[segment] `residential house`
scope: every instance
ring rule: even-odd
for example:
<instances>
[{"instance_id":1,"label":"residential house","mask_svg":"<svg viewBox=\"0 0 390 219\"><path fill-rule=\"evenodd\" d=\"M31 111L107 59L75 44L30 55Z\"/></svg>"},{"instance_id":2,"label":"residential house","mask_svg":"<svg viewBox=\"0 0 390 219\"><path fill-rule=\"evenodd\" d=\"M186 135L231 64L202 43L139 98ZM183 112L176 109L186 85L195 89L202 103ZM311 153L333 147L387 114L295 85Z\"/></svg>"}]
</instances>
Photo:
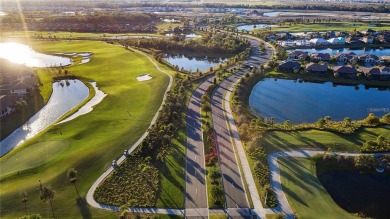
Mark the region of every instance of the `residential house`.
<instances>
[{"instance_id":1,"label":"residential house","mask_svg":"<svg viewBox=\"0 0 390 219\"><path fill-rule=\"evenodd\" d=\"M332 38L328 40L327 40L330 44L334 45L338 45L345 44L345 39L341 37L339 38ZM344 40L339 39L341 38Z\"/></svg>"},{"instance_id":2,"label":"residential house","mask_svg":"<svg viewBox=\"0 0 390 219\"><path fill-rule=\"evenodd\" d=\"M305 60L307 58L308 54L308 52L298 51L294 51L290 53L288 57L289 60Z\"/></svg>"},{"instance_id":3,"label":"residential house","mask_svg":"<svg viewBox=\"0 0 390 219\"><path fill-rule=\"evenodd\" d=\"M10 94L23 95L30 93L35 90L36 83L36 79L34 78L25 78L25 79L17 81L17 83L14 83L10 90Z\"/></svg>"},{"instance_id":4,"label":"residential house","mask_svg":"<svg viewBox=\"0 0 390 219\"><path fill-rule=\"evenodd\" d=\"M290 73L294 73L295 71L300 69L301 65L299 62L289 61L283 63L278 66L278 71L283 72Z\"/></svg>"},{"instance_id":5,"label":"residential house","mask_svg":"<svg viewBox=\"0 0 390 219\"><path fill-rule=\"evenodd\" d=\"M382 34L381 36L380 34L377 38L378 41L382 43L390 43L390 35L386 35Z\"/></svg>"},{"instance_id":6,"label":"residential house","mask_svg":"<svg viewBox=\"0 0 390 219\"><path fill-rule=\"evenodd\" d=\"M364 37L360 40L367 44L372 44L374 42L374 38L372 37L366 36Z\"/></svg>"},{"instance_id":7,"label":"residential house","mask_svg":"<svg viewBox=\"0 0 390 219\"><path fill-rule=\"evenodd\" d=\"M346 43L353 45L362 45L366 43L364 42L358 37L347 37L346 39Z\"/></svg>"},{"instance_id":8,"label":"residential house","mask_svg":"<svg viewBox=\"0 0 390 219\"><path fill-rule=\"evenodd\" d=\"M328 71L328 65L326 64L310 63L305 66L305 72L312 75L319 76L321 77L322 76L326 75Z\"/></svg>"},{"instance_id":9,"label":"residential house","mask_svg":"<svg viewBox=\"0 0 390 219\"><path fill-rule=\"evenodd\" d=\"M370 29L363 31L361 31L363 34L375 36L378 35L378 32L374 30Z\"/></svg>"},{"instance_id":10,"label":"residential house","mask_svg":"<svg viewBox=\"0 0 390 219\"><path fill-rule=\"evenodd\" d=\"M390 79L390 67L383 66L378 68L380 68L380 69L381 77L380 75L380 80L385 80L389 81Z\"/></svg>"},{"instance_id":11,"label":"residential house","mask_svg":"<svg viewBox=\"0 0 390 219\"><path fill-rule=\"evenodd\" d=\"M329 43L328 41L322 38L313 38L315 39L311 39L310 42L312 45L328 45Z\"/></svg>"},{"instance_id":12,"label":"residential house","mask_svg":"<svg viewBox=\"0 0 390 219\"><path fill-rule=\"evenodd\" d=\"M311 58L317 61L329 61L330 59L330 54L328 53L313 53L311 56Z\"/></svg>"},{"instance_id":13,"label":"residential house","mask_svg":"<svg viewBox=\"0 0 390 219\"><path fill-rule=\"evenodd\" d=\"M343 53L334 55L334 58L339 62L351 62L356 59L356 54L354 52L350 52L348 53Z\"/></svg>"},{"instance_id":14,"label":"residential house","mask_svg":"<svg viewBox=\"0 0 390 219\"><path fill-rule=\"evenodd\" d=\"M381 64L385 61L382 58L377 56L373 54L363 54L365 55L361 55L357 56L358 61L360 61L366 63L372 63Z\"/></svg>"},{"instance_id":15,"label":"residential house","mask_svg":"<svg viewBox=\"0 0 390 219\"><path fill-rule=\"evenodd\" d=\"M15 110L14 106L16 102L17 101L21 98L14 95L1 95L0 98L0 116L1 118L9 115L13 113Z\"/></svg>"},{"instance_id":16,"label":"residential house","mask_svg":"<svg viewBox=\"0 0 390 219\"><path fill-rule=\"evenodd\" d=\"M284 47L295 46L296 44L296 42L294 41L289 40L287 41L282 41L281 40L280 45Z\"/></svg>"},{"instance_id":17,"label":"residential house","mask_svg":"<svg viewBox=\"0 0 390 219\"><path fill-rule=\"evenodd\" d=\"M335 76L336 77L351 79L356 79L357 77L357 70L353 66L347 65L349 66L337 66L333 67L333 71Z\"/></svg>"},{"instance_id":18,"label":"residential house","mask_svg":"<svg viewBox=\"0 0 390 219\"><path fill-rule=\"evenodd\" d=\"M287 40L291 40L295 37L291 34L289 33L278 33L277 35L278 39Z\"/></svg>"},{"instance_id":19,"label":"residential house","mask_svg":"<svg viewBox=\"0 0 390 219\"><path fill-rule=\"evenodd\" d=\"M372 80L390 80L390 67L385 67L386 66L382 67L378 67L364 68L362 71L364 75L368 78Z\"/></svg>"}]
</instances>

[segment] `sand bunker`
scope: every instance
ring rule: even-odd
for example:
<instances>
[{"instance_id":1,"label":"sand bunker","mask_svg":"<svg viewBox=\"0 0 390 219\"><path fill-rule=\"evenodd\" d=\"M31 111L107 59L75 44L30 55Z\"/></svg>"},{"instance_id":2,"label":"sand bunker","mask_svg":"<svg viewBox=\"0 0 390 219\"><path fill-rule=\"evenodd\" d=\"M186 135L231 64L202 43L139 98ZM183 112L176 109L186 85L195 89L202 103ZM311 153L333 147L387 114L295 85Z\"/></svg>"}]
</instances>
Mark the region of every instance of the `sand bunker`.
<instances>
[{"instance_id":1,"label":"sand bunker","mask_svg":"<svg viewBox=\"0 0 390 219\"><path fill-rule=\"evenodd\" d=\"M150 80L153 78L148 74L143 74L139 75L136 79L139 81L145 81Z\"/></svg>"}]
</instances>

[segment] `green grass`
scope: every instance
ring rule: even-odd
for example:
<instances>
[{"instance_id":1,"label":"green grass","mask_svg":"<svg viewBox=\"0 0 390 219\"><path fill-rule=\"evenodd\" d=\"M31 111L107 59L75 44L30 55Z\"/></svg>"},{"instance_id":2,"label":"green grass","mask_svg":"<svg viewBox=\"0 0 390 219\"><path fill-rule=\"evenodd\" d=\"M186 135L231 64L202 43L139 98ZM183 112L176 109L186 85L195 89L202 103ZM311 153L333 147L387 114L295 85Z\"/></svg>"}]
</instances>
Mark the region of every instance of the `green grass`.
<instances>
[{"instance_id":1,"label":"green grass","mask_svg":"<svg viewBox=\"0 0 390 219\"><path fill-rule=\"evenodd\" d=\"M309 31L307 32L316 31L352 31L356 29L358 31L366 30L368 29L372 29L377 31L382 30L386 30L390 29L390 24L386 23L379 23L375 25L377 26L369 26L365 23L355 22L352 23L360 26L352 26L351 23L347 22L341 22L339 23L326 23L304 24L292 24L291 28L288 24L278 27L274 27L273 26L272 31L283 31L298 32ZM263 30L261 30L261 29L254 30L258 32Z\"/></svg>"},{"instance_id":2,"label":"green grass","mask_svg":"<svg viewBox=\"0 0 390 219\"><path fill-rule=\"evenodd\" d=\"M331 132L315 130L301 131L277 131L267 132L263 138L262 143L266 148L267 153L271 153L277 151L284 151L300 149L313 149L326 150L330 148L334 151L359 151L359 148L368 140L375 140L377 136L382 135L388 139L390 136L390 128L381 127L379 128L363 128L352 135L337 134Z\"/></svg>"},{"instance_id":3,"label":"green grass","mask_svg":"<svg viewBox=\"0 0 390 219\"><path fill-rule=\"evenodd\" d=\"M184 170L185 164L185 158L186 136L186 129L184 125L178 132L177 136L175 138L172 142L172 147L171 152L166 158L164 162L159 162L155 164L160 174L161 184L161 188L159 196L158 195L156 206L162 208L170 207L173 208L184 208L184 180L185 174Z\"/></svg>"},{"instance_id":4,"label":"green grass","mask_svg":"<svg viewBox=\"0 0 390 219\"><path fill-rule=\"evenodd\" d=\"M224 214L212 214L214 215L209 215L209 218L212 219L225 219L228 217Z\"/></svg>"},{"instance_id":5,"label":"green grass","mask_svg":"<svg viewBox=\"0 0 390 219\"><path fill-rule=\"evenodd\" d=\"M23 209L17 194L22 190L26 190L29 194L28 206L30 213L38 213L46 217L50 215L49 205L40 201L36 188L40 178L44 184L51 184L56 192L54 206L56 215L62 218L79 218L89 214L94 218L116 217L116 213L91 208L85 202L76 202L77 195L73 188L66 179L66 171L73 166L79 171L78 187L81 195L84 198L90 186L110 164L112 160L118 157L122 151L138 139L147 128L151 120L161 103L162 97L169 80L167 76L157 71L145 57L135 52L130 52L118 46L93 41L49 42L39 42L33 42L33 48L41 51L52 52L80 52L85 51L94 53L92 60L87 64L70 67L69 72L78 76L85 80L95 80L100 89L107 93L107 97L88 114L79 117L68 123L54 126L9 154L0 159L1 169L0 211L3 218L15 218L23 215ZM142 83L137 81L136 76L144 73L150 73L153 79ZM32 165L20 164L26 161L26 156L31 160L36 160ZM9 170L5 171L3 167L12 167L18 166L17 171ZM63 135L58 135L60 130ZM47 150L41 149L48 146ZM127 112L132 113L130 117ZM176 207L167 205L166 207Z\"/></svg>"},{"instance_id":6,"label":"green grass","mask_svg":"<svg viewBox=\"0 0 390 219\"><path fill-rule=\"evenodd\" d=\"M308 159L298 158L283 158L279 159L282 187L293 210L299 218L305 219L312 218L319 219L324 218L340 218L349 219L358 218L351 214L350 214L338 206L332 199L321 184L316 176L316 171L314 162Z\"/></svg>"}]
</instances>

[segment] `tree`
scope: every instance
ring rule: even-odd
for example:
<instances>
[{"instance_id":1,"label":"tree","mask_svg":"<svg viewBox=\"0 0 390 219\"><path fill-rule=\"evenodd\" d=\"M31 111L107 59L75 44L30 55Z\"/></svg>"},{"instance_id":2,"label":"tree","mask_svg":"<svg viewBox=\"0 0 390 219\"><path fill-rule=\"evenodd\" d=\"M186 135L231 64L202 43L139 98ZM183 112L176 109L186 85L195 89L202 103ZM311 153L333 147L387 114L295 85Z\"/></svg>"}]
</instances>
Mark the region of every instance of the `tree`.
<instances>
[{"instance_id":1,"label":"tree","mask_svg":"<svg viewBox=\"0 0 390 219\"><path fill-rule=\"evenodd\" d=\"M53 216L54 219L55 217L55 216L53 207L52 202L54 199L55 195L55 191L49 186L47 186L40 184L40 188L39 186L40 192L40 199L44 201L45 202L49 202L50 204Z\"/></svg>"},{"instance_id":2,"label":"tree","mask_svg":"<svg viewBox=\"0 0 390 219\"><path fill-rule=\"evenodd\" d=\"M27 202L28 200L27 195L28 195L26 191L21 191L23 192L19 192L21 193L19 194L21 202L24 203L25 210L25 214L28 215L27 208Z\"/></svg>"},{"instance_id":3,"label":"tree","mask_svg":"<svg viewBox=\"0 0 390 219\"><path fill-rule=\"evenodd\" d=\"M209 114L207 113L211 111L211 106L209 104L205 104L203 105L203 109L206 113L206 116Z\"/></svg>"},{"instance_id":4,"label":"tree","mask_svg":"<svg viewBox=\"0 0 390 219\"><path fill-rule=\"evenodd\" d=\"M344 126L350 126L351 124L351 119L349 117L345 117L343 120L344 124Z\"/></svg>"},{"instance_id":5,"label":"tree","mask_svg":"<svg viewBox=\"0 0 390 219\"><path fill-rule=\"evenodd\" d=\"M377 117L372 113L370 113L366 119L364 121L366 124L371 125L378 125L380 122L378 117Z\"/></svg>"},{"instance_id":6,"label":"tree","mask_svg":"<svg viewBox=\"0 0 390 219\"><path fill-rule=\"evenodd\" d=\"M289 128L293 125L292 124L290 120L286 120L284 123L285 128Z\"/></svg>"},{"instance_id":7,"label":"tree","mask_svg":"<svg viewBox=\"0 0 390 219\"><path fill-rule=\"evenodd\" d=\"M67 174L67 178L68 178L70 183L74 185L76 191L79 197L81 198L78 190L76 185L77 177L77 170L76 172L75 168L72 168L68 170Z\"/></svg>"},{"instance_id":8,"label":"tree","mask_svg":"<svg viewBox=\"0 0 390 219\"><path fill-rule=\"evenodd\" d=\"M326 123L324 118L321 118L317 120L317 125L319 128L323 128L325 124Z\"/></svg>"}]
</instances>

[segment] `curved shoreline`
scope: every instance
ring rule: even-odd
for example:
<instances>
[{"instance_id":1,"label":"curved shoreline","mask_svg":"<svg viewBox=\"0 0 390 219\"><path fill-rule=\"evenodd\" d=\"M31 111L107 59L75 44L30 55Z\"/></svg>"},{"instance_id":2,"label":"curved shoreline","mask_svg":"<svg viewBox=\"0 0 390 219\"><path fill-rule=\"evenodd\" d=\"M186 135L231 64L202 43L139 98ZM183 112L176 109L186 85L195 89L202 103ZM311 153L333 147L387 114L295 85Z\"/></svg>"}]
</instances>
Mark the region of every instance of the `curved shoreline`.
<instances>
[{"instance_id":1,"label":"curved shoreline","mask_svg":"<svg viewBox=\"0 0 390 219\"><path fill-rule=\"evenodd\" d=\"M73 113L68 117L56 123L56 125L68 122L82 115L88 114L88 113L92 112L94 106L98 105L107 95L108 94L106 94L96 86L96 82L89 82L94 89L95 93L93 97L86 103L79 107L76 112Z\"/></svg>"},{"instance_id":2,"label":"curved shoreline","mask_svg":"<svg viewBox=\"0 0 390 219\"><path fill-rule=\"evenodd\" d=\"M53 115L52 113L48 113L43 119L41 113L49 110L53 111L52 107L56 107L57 106L52 104L62 104L57 102L52 98L57 98L54 96L54 88L52 93L48 102L35 114L21 126L14 131L8 136L0 142L0 157L4 156L33 138L51 126L59 119L75 108L79 106L83 101L87 99L89 95L89 90L87 86L81 81L77 80L85 86L88 90L88 95L84 98L78 103L74 103L72 107L67 111L52 117L51 122L40 121L40 124L38 120L46 119ZM35 126L35 130L30 127L31 124ZM56 82L51 85L53 86L57 83L61 82ZM39 124L33 124L38 121ZM42 125L41 123L47 123ZM54 110L55 112L58 110Z\"/></svg>"}]
</instances>

